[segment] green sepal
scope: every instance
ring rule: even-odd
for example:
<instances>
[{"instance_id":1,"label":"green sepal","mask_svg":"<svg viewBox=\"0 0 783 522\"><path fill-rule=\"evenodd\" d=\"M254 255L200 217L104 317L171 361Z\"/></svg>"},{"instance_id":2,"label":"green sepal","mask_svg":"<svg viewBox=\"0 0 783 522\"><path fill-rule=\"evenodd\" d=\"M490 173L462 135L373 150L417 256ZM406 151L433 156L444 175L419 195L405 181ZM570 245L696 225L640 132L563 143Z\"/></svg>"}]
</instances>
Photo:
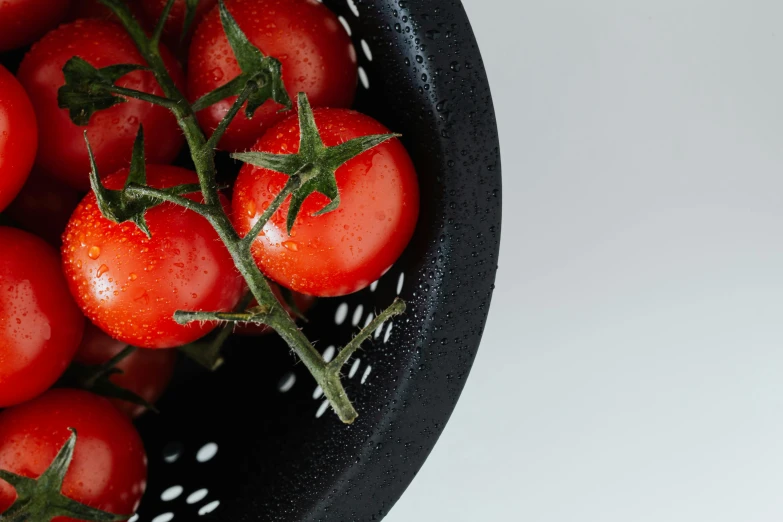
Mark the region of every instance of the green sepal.
<instances>
[{"instance_id":1,"label":"green sepal","mask_svg":"<svg viewBox=\"0 0 783 522\"><path fill-rule=\"evenodd\" d=\"M195 20L196 11L199 1L200 0L186 0L186 14L181 35L180 36L180 43L184 42Z\"/></svg>"},{"instance_id":2,"label":"green sepal","mask_svg":"<svg viewBox=\"0 0 783 522\"><path fill-rule=\"evenodd\" d=\"M256 88L249 96L245 109L246 116L251 119L257 109L270 99L283 106L283 110L291 110L292 102L285 88L282 78L282 64L275 58L266 56L255 46L248 39L226 7L224 2L220 0L219 5L222 26L242 73L231 81L199 99L193 105L194 110L198 111L229 97L236 96L243 92L248 85L254 84Z\"/></svg>"},{"instance_id":3,"label":"green sepal","mask_svg":"<svg viewBox=\"0 0 783 522\"><path fill-rule=\"evenodd\" d=\"M163 203L159 200L151 197L137 196L130 193L129 189L135 186L146 186L146 168L144 148L144 128L140 126L134 145L129 174L123 190L114 190L106 188L101 181L91 146L86 131L84 133L91 165L90 180L91 187L96 197L98 207L104 217L116 223L132 222L150 238L151 234L145 218L145 212ZM200 186L196 184L187 184L165 189L166 194L182 195L200 191Z\"/></svg>"},{"instance_id":4,"label":"green sepal","mask_svg":"<svg viewBox=\"0 0 783 522\"><path fill-rule=\"evenodd\" d=\"M321 193L329 199L329 203L312 215L319 216L336 210L340 204L340 196L336 178L336 170L350 160L371 149L391 139L398 138L399 134L388 134L364 136L354 139L333 147L325 147L316 124L312 108L305 93L298 93L298 109L300 129L300 143L299 152L295 154L274 154L262 152L234 153L232 157L246 163L291 176L289 183L294 183L287 218L287 228L289 236L304 202L314 192Z\"/></svg>"},{"instance_id":5,"label":"green sepal","mask_svg":"<svg viewBox=\"0 0 783 522\"><path fill-rule=\"evenodd\" d=\"M120 64L98 69L79 57L72 57L63 68L65 83L58 91L58 106L62 109L68 109L70 117L74 124L81 126L88 125L90 118L95 112L106 109L118 104L126 102L124 98L111 93L108 88L112 87L117 80L133 71L145 69L145 66L130 64Z\"/></svg>"},{"instance_id":6,"label":"green sepal","mask_svg":"<svg viewBox=\"0 0 783 522\"><path fill-rule=\"evenodd\" d=\"M48 522L57 517L68 517L73 519L91 522L120 522L128 519L133 515L118 515L99 510L72 500L62 494L64 478L70 466L77 440L77 431L69 427L71 435L48 468L39 478L33 479L15 474L4 470L0 470L0 478L13 486L17 494L17 499L0 517L3 522Z\"/></svg>"},{"instance_id":7,"label":"green sepal","mask_svg":"<svg viewBox=\"0 0 783 522\"><path fill-rule=\"evenodd\" d=\"M168 0L163 10L154 30L150 41L153 46L158 46L165 27L165 25L169 17L171 10L176 0Z\"/></svg>"},{"instance_id":8,"label":"green sepal","mask_svg":"<svg viewBox=\"0 0 783 522\"><path fill-rule=\"evenodd\" d=\"M213 372L220 368L224 362L222 355L222 349L225 343L233 331L236 322L227 322L205 337L192 343L179 347L179 351L203 367ZM247 292L235 309L235 313L243 314L254 298L251 292Z\"/></svg>"},{"instance_id":9,"label":"green sepal","mask_svg":"<svg viewBox=\"0 0 783 522\"><path fill-rule=\"evenodd\" d=\"M289 310L297 319L301 320L306 323L309 322L307 318L298 306L295 301L293 292L289 289L283 286L279 286L281 297L282 295L282 302Z\"/></svg>"}]
</instances>

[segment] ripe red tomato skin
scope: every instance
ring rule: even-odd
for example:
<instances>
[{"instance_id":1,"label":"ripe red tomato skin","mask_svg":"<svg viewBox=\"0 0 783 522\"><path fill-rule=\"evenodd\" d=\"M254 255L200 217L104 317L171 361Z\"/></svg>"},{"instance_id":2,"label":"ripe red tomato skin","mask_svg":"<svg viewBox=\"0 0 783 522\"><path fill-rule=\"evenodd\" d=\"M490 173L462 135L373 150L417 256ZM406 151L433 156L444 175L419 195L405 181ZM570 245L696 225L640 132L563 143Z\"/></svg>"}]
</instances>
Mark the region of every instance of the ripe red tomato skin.
<instances>
[{"instance_id":1,"label":"ripe red tomato skin","mask_svg":"<svg viewBox=\"0 0 783 522\"><path fill-rule=\"evenodd\" d=\"M9 207L6 212L19 227L40 237L49 243L59 248L62 241L62 235L73 211L82 199L82 194L78 191L60 181L33 171L19 194Z\"/></svg>"},{"instance_id":2,"label":"ripe red tomato skin","mask_svg":"<svg viewBox=\"0 0 783 522\"><path fill-rule=\"evenodd\" d=\"M95 508L117 514L129 514L135 512L146 487L147 472L146 457L142 441L129 419L113 407L108 400L81 390L57 389L29 402L0 413L0 468L35 479L44 472L71 435L69 428L77 430L77 440L71 465L65 477L62 493L66 496ZM8 509L17 496L9 484L0 479L0 514ZM79 522L70 518L58 517L51 522Z\"/></svg>"},{"instance_id":3,"label":"ripe red tomato skin","mask_svg":"<svg viewBox=\"0 0 783 522\"><path fill-rule=\"evenodd\" d=\"M86 129L95 155L99 173L104 176L129 165L132 148L140 124L144 125L147 162L164 164L173 161L185 141L175 119L167 109L137 100L131 100L93 114L87 127L80 127L71 122L68 111L58 107L58 90L64 83L62 68L75 54L98 68L121 63L145 64L130 37L121 26L110 21L95 19L84 19L60 26L34 45L21 64L18 75L34 106L39 126L40 147L36 162L42 171L82 191L89 190L90 162L83 135ZM160 95L162 91L151 72L135 71L118 80L117 85ZM171 54L162 47L165 62L177 85L184 84L182 70Z\"/></svg>"},{"instance_id":4,"label":"ripe red tomato skin","mask_svg":"<svg viewBox=\"0 0 783 522\"><path fill-rule=\"evenodd\" d=\"M342 203L336 211L317 217L312 215L327 205L329 199L318 193L312 194L304 203L290 237L285 229L289 198L273 216L253 245L254 258L264 273L278 283L297 292L320 297L333 297L353 293L368 286L386 272L402 253L413 235L419 212L419 193L417 176L409 155L399 140L393 139L351 160L337 170L336 177ZM245 235L288 180L285 175L245 164L242 168L234 188L233 215L235 226L240 235ZM389 133L388 129L368 116L344 109L316 109L313 114L325 145L334 146L360 136ZM275 153L296 153L299 148L299 123L295 115L271 129L251 150Z\"/></svg>"},{"instance_id":5,"label":"ripe red tomato skin","mask_svg":"<svg viewBox=\"0 0 783 522\"><path fill-rule=\"evenodd\" d=\"M57 251L42 240L26 232L6 227L0 227L0 362L0 407L8 407L31 399L45 392L62 374L73 359L82 337L84 325L83 316L71 298L66 282L61 272Z\"/></svg>"},{"instance_id":6,"label":"ripe red tomato skin","mask_svg":"<svg viewBox=\"0 0 783 522\"><path fill-rule=\"evenodd\" d=\"M27 95L15 77L4 67L0 64L0 212L4 210L19 192L24 184L31 170L36 155L38 139L38 130L32 105Z\"/></svg>"},{"instance_id":7,"label":"ripe red tomato skin","mask_svg":"<svg viewBox=\"0 0 783 522\"><path fill-rule=\"evenodd\" d=\"M177 350L154 350L138 348L114 367L124 372L113 376L109 379L116 385L132 392L154 405L165 391L172 378L178 355ZM92 366L102 365L118 354L129 345L113 339L88 321L81 345L74 360L79 363ZM139 417L147 410L142 406L118 399L109 399L121 411L132 418Z\"/></svg>"},{"instance_id":8,"label":"ripe red tomato skin","mask_svg":"<svg viewBox=\"0 0 783 522\"><path fill-rule=\"evenodd\" d=\"M234 0L226 2L227 7L252 43L267 55L273 56L281 60L284 83L291 98L295 100L297 92L306 92L313 107L350 107L353 102L357 84L357 66L356 53L349 37L335 15L324 5L313 0ZM240 71L223 31L218 10L213 9L197 29L190 49L188 73L188 92L193 101L236 77ZM220 147L225 150L236 151L249 149L268 128L287 116L278 112L281 106L268 100L249 121L243 111L238 114L221 141ZM237 98L233 96L199 112L198 117L203 128L208 131L214 130Z\"/></svg>"},{"instance_id":9,"label":"ripe red tomato skin","mask_svg":"<svg viewBox=\"0 0 783 522\"><path fill-rule=\"evenodd\" d=\"M34 42L48 31L57 26L65 17L72 0L4 0L0 5L0 52L23 47Z\"/></svg>"},{"instance_id":10,"label":"ripe red tomato skin","mask_svg":"<svg viewBox=\"0 0 783 522\"><path fill-rule=\"evenodd\" d=\"M101 216L93 193L87 195L74 213L64 235L62 251L64 270L73 296L88 319L112 337L134 346L145 348L173 348L197 340L215 328L215 324L178 325L172 315L179 310L212 311L232 311L241 298L245 283L236 270L232 258L214 230L204 218L195 213L167 203L148 210L145 215L152 236L151 240L132 223L116 224ZM147 165L147 181L151 186L162 188L198 182L195 173L178 167L155 165ZM104 184L111 189L121 189L129 172L124 169L104 179ZM187 196L201 201L200 194Z\"/></svg>"}]
</instances>

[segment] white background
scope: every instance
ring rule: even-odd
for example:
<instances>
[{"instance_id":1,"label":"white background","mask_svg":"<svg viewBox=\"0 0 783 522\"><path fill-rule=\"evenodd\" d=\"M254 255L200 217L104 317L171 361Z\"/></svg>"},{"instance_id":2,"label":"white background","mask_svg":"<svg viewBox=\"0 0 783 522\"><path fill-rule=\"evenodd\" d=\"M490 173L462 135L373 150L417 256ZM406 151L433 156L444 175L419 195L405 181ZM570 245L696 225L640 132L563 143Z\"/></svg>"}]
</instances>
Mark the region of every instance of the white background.
<instances>
[{"instance_id":1,"label":"white background","mask_svg":"<svg viewBox=\"0 0 783 522\"><path fill-rule=\"evenodd\" d=\"M465 0L491 79L502 140L504 187L504 226L499 278L484 342L458 408L428 463L387 519L391 522L640 522L778 522L783 520L783 137L783 3L778 0Z\"/></svg>"}]
</instances>

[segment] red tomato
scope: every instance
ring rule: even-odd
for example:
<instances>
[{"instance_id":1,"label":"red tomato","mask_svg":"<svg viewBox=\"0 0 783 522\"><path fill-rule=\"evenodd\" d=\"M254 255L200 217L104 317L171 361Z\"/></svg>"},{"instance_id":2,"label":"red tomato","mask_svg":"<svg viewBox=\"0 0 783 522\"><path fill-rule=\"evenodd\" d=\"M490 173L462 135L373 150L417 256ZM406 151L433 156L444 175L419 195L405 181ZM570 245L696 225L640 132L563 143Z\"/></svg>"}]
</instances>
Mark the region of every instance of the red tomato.
<instances>
[{"instance_id":1,"label":"red tomato","mask_svg":"<svg viewBox=\"0 0 783 522\"><path fill-rule=\"evenodd\" d=\"M267 276L284 286L301 293L324 297L345 295L365 288L387 271L401 254L411 238L418 218L419 196L417 176L410 157L398 139L385 142L351 160L337 170L336 178L341 197L340 208L317 218L312 215L328 204L328 198L318 193L312 194L304 203L290 237L286 230L287 200L268 223L253 245L253 253L257 263ZM246 235L288 180L288 176L250 165L244 165L235 185L233 204L235 225L240 234ZM344 109L316 109L314 115L325 146L335 146L356 137L390 132L384 126L368 116ZM252 150L281 154L298 153L300 134L298 119L294 115L273 128L254 146Z\"/></svg>"},{"instance_id":2,"label":"red tomato","mask_svg":"<svg viewBox=\"0 0 783 522\"><path fill-rule=\"evenodd\" d=\"M111 382L138 395L152 405L162 396L172 377L178 354L177 350L153 350L138 348L114 367L124 372L110 377ZM126 348L128 344L113 339L92 324L88 322L82 343L75 357L75 361L85 365L95 366L104 364ZM145 407L118 399L111 399L112 404L131 417L137 417L145 412Z\"/></svg>"},{"instance_id":3,"label":"red tomato","mask_svg":"<svg viewBox=\"0 0 783 522\"><path fill-rule=\"evenodd\" d=\"M47 32L57 26L64 19L72 0L3 0L0 4L0 52L22 47L31 44Z\"/></svg>"},{"instance_id":4,"label":"red tomato","mask_svg":"<svg viewBox=\"0 0 783 522\"><path fill-rule=\"evenodd\" d=\"M164 204L147 211L146 218L152 236L150 240L134 223L116 224L104 218L97 206L95 196L91 193L78 206L65 232L62 251L65 272L72 292L86 316L95 324L114 338L138 347L149 348L172 348L195 341L215 328L214 324L180 326L172 318L177 310L198 311L232 311L241 298L245 283L236 270L232 258L212 227L202 216L171 204ZM178 167L148 165L147 180L152 187L163 188L198 182L195 173ZM125 169L106 178L105 185L112 189L121 189L129 172ZM201 200L199 195L190 195L195 200Z\"/></svg>"},{"instance_id":5,"label":"red tomato","mask_svg":"<svg viewBox=\"0 0 783 522\"><path fill-rule=\"evenodd\" d=\"M117 514L130 514L135 512L146 487L147 461L142 441L130 420L120 412L106 399L81 390L56 389L49 392L35 400L0 413L0 469L31 478L37 478L47 469L71 435L69 428L76 429L77 439L72 460L61 490L65 496L94 508ZM15 489L0 479L0 513L8 509L16 498ZM51 522L78 522L71 518L57 517Z\"/></svg>"},{"instance_id":6,"label":"red tomato","mask_svg":"<svg viewBox=\"0 0 783 522\"><path fill-rule=\"evenodd\" d=\"M327 7L315 0L234 0L225 2L229 10L251 42L267 55L273 56L281 61L284 83L293 100L298 92L306 92L313 107L351 107L357 84L357 68L356 53L349 37L337 18ZM218 9L213 9L196 31L190 50L188 77L189 95L193 101L227 83L241 73L222 28ZM238 114L221 141L221 148L233 151L249 149L271 126L285 117L277 112L282 107L270 100L257 110L252 120L248 120L243 111ZM214 130L235 101L234 96L199 112L199 121L205 129Z\"/></svg>"},{"instance_id":7,"label":"red tomato","mask_svg":"<svg viewBox=\"0 0 783 522\"><path fill-rule=\"evenodd\" d=\"M82 198L82 194L71 187L37 172L33 171L19 194L8 208L6 213L22 228L42 238L51 244L60 247L63 233L72 213Z\"/></svg>"},{"instance_id":8,"label":"red tomato","mask_svg":"<svg viewBox=\"0 0 783 522\"><path fill-rule=\"evenodd\" d=\"M8 407L34 398L50 388L67 368L75 354L83 334L84 320L69 293L56 250L42 240L28 233L8 227L0 227L0 407Z\"/></svg>"},{"instance_id":9,"label":"red tomato","mask_svg":"<svg viewBox=\"0 0 783 522\"><path fill-rule=\"evenodd\" d=\"M246 336L266 335L272 331L268 326L245 323L246 324L239 323L234 330L235 334ZM302 294L295 292L291 292L294 302L301 313L304 314L314 305L317 299L315 297ZM293 312L283 299L280 287L274 283L270 283L270 287L277 298L283 305L287 312L295 319L297 318ZM250 306L257 306L257 301L254 300Z\"/></svg>"},{"instance_id":10,"label":"red tomato","mask_svg":"<svg viewBox=\"0 0 783 522\"><path fill-rule=\"evenodd\" d=\"M40 131L40 146L37 163L44 171L78 189L88 191L90 166L83 133L86 128L101 175L106 175L129 165L133 144L140 124L144 125L147 160L151 163L168 163L175 158L183 143L183 137L174 117L167 109L137 100L132 100L95 113L87 127L80 127L72 123L67 110L58 108L57 91L64 83L62 68L71 57L78 56L99 68L117 64L144 64L143 60L129 36L121 26L104 20L88 19L66 24L48 34L32 48L23 61L19 71L19 79L29 94L36 112ZM160 95L162 91L151 72L135 71L116 82L120 86ZM182 70L169 52L164 50L163 54L170 72L178 84L182 83Z\"/></svg>"},{"instance_id":11,"label":"red tomato","mask_svg":"<svg viewBox=\"0 0 783 522\"><path fill-rule=\"evenodd\" d=\"M16 79L7 69L0 65L0 211L4 210L22 188L29 174L35 159L38 139L38 132L33 108L27 95ZM2 7L0 7L0 26L2 26ZM0 28L0 40L2 37L2 28Z\"/></svg>"}]
</instances>

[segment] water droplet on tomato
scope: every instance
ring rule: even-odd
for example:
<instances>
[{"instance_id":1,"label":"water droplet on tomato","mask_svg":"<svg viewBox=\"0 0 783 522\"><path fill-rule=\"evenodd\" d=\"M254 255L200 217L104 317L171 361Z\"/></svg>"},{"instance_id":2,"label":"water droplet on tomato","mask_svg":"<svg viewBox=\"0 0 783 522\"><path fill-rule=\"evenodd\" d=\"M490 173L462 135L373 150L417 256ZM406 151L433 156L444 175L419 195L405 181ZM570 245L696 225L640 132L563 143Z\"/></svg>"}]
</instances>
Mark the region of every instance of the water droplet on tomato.
<instances>
[{"instance_id":1,"label":"water droplet on tomato","mask_svg":"<svg viewBox=\"0 0 783 522\"><path fill-rule=\"evenodd\" d=\"M297 252L299 248L299 244L293 241L286 241L281 244L285 247L285 248L293 252Z\"/></svg>"},{"instance_id":2,"label":"water droplet on tomato","mask_svg":"<svg viewBox=\"0 0 783 522\"><path fill-rule=\"evenodd\" d=\"M93 260L97 260L100 256L101 255L101 251L100 247L96 246L92 246L88 251L88 257Z\"/></svg>"},{"instance_id":3,"label":"water droplet on tomato","mask_svg":"<svg viewBox=\"0 0 783 522\"><path fill-rule=\"evenodd\" d=\"M257 206L254 200L250 200L246 206L246 210L247 216L251 218L255 217L257 209Z\"/></svg>"},{"instance_id":4,"label":"water droplet on tomato","mask_svg":"<svg viewBox=\"0 0 783 522\"><path fill-rule=\"evenodd\" d=\"M98 279L99 278L101 277L109 271L109 269L107 265L103 264L99 267L97 274Z\"/></svg>"}]
</instances>

